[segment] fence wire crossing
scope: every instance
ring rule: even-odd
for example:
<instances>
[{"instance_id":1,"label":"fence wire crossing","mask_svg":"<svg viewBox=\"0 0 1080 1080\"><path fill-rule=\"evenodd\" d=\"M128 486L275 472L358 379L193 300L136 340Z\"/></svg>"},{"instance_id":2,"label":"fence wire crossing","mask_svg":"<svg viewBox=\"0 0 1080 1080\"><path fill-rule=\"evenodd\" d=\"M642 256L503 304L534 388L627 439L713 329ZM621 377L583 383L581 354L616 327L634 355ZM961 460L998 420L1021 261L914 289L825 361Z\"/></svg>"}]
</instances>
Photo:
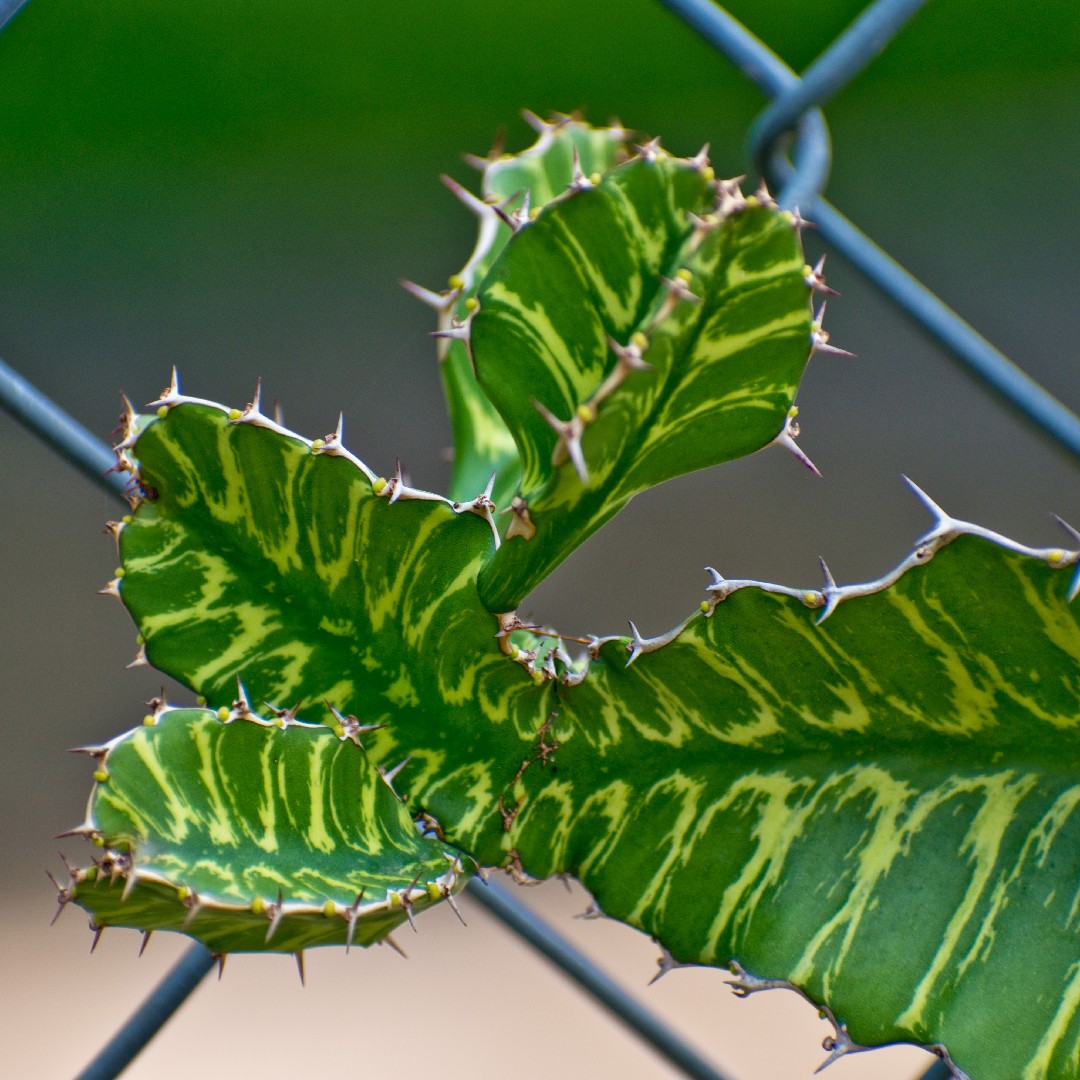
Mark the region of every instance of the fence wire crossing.
<instances>
[{"instance_id":1,"label":"fence wire crossing","mask_svg":"<svg viewBox=\"0 0 1080 1080\"><path fill-rule=\"evenodd\" d=\"M801 78L749 31L711 0L658 0L738 67L771 101L751 126L748 149L784 208L798 208L818 225L819 234L999 397L1038 427L1048 438L1080 458L1080 420L902 268L821 196L832 163L828 130L820 107L856 77L914 16L927 0L876 0L809 67ZM504 888L472 882L468 888L486 910L567 975L678 1071L700 1080L725 1080L720 1072ZM0 401L15 418L112 495L122 496L124 478L108 471L114 459L110 449L0 360ZM120 1074L199 984L215 963L208 950L198 944L194 944L81 1074L77 1080L110 1080ZM28 0L0 0L0 29L7 25ZM921 1080L947 1080L951 1069L939 1060Z\"/></svg>"}]
</instances>

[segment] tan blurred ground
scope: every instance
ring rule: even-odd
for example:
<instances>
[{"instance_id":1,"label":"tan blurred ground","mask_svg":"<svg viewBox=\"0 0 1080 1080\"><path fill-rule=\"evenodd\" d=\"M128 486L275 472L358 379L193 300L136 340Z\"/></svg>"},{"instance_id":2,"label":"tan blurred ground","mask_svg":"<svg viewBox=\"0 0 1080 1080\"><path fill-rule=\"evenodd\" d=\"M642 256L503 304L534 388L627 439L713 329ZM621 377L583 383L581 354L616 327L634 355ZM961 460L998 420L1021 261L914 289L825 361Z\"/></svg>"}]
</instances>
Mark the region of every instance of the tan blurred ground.
<instances>
[{"instance_id":1,"label":"tan blurred ground","mask_svg":"<svg viewBox=\"0 0 1080 1080\"><path fill-rule=\"evenodd\" d=\"M220 983L211 976L126 1075L135 1080L182 1080L257 1076L262 1080L326 1077L536 1078L663 1077L678 1075L511 937L465 897L461 905L469 926L463 929L448 910L438 909L421 918L416 936L406 928L395 936L410 955L406 961L388 948L311 950L306 957L307 987L301 987L291 957L233 956ZM5 971L0 1030L5 1048L0 1076L52 1080L73 1077L183 950L183 938L163 934L153 938L143 959L136 958L140 937L134 931L108 930L93 956L84 913L72 906L50 930L51 902L44 875L41 889L23 890L7 908L0 929ZM574 920L587 906L587 896L553 881L524 892L563 932L667 1019L734 1080L802 1080L825 1058L819 1042L829 1030L808 1005L786 991L739 1000L723 985L724 973L711 970L676 970L646 989L658 950L645 936L605 920ZM912 1047L893 1047L844 1059L828 1069L829 1080L906 1080L919 1076L932 1059Z\"/></svg>"}]
</instances>

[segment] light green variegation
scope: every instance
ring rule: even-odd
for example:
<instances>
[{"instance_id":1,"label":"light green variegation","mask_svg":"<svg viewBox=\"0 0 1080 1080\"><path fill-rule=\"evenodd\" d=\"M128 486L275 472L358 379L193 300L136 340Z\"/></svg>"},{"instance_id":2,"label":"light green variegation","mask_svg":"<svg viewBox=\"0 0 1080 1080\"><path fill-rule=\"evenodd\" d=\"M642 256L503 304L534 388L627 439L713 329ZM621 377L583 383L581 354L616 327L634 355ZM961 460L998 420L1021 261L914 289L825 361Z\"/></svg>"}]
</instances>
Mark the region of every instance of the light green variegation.
<instances>
[{"instance_id":1,"label":"light green variegation","mask_svg":"<svg viewBox=\"0 0 1080 1080\"><path fill-rule=\"evenodd\" d=\"M461 332L475 308L477 288L518 225L565 191L577 172L601 174L628 156L623 130L597 129L570 117L551 125L528 114L539 134L534 145L518 155L505 155L494 149L486 160L475 162L483 169L482 198L473 195L448 178L444 181L479 219L478 239L473 253L460 272L451 277L448 289L435 293L406 282L408 289L439 312L440 368L454 435L454 464L450 493L453 499L466 500L485 488L492 473L496 478L493 496L498 504L506 505L520 483L520 462L512 435L476 380L472 359Z\"/></svg>"},{"instance_id":2,"label":"light green variegation","mask_svg":"<svg viewBox=\"0 0 1080 1080\"><path fill-rule=\"evenodd\" d=\"M93 873L81 872L74 885L76 897L99 925L133 926L143 930L183 930L214 951L298 951L317 944L367 944L378 941L414 913L448 897L468 879L459 853L447 844L421 835L388 782L368 760L355 731L298 725L281 718L264 725L245 707L222 711L170 709L159 704L144 726L103 747L90 749L97 759L96 783L82 831L102 844L103 858Z\"/></svg>"},{"instance_id":3,"label":"light green variegation","mask_svg":"<svg viewBox=\"0 0 1080 1080\"><path fill-rule=\"evenodd\" d=\"M484 185L510 223L482 207L479 248L449 292L434 298L452 343L442 362L459 448L451 500L372 473L336 436L311 442L262 415L184 396L174 382L146 417L129 416L119 455L137 488L136 511L116 527L123 570L109 586L137 621L147 660L206 699L207 709L154 707L147 726L102 746L84 832L104 848L100 864L76 872L60 897L86 906L97 924L186 930L218 952L380 940L403 917L450 894L473 864L579 877L604 912L654 935L672 963L731 964L742 992L790 985L829 1010L838 1027L836 1054L897 1039L941 1048L956 1076L982 1080L1080 1079L1080 629L1068 602L1078 551L1030 548L948 516L916 489L935 524L896 570L867 585L794 588L714 577L700 608L667 635L597 640L575 661L567 638L517 619L513 602L636 492L677 474L792 439L792 400L809 348L828 342L806 299L820 277L803 266L795 221L711 178L704 158L674 160L650 144L623 162L618 138L562 120L520 159L488 161ZM556 420L578 419L557 437L533 399ZM542 208L533 219L520 211L526 187ZM514 483L484 488L501 461Z\"/></svg>"},{"instance_id":4,"label":"light green variegation","mask_svg":"<svg viewBox=\"0 0 1080 1080\"><path fill-rule=\"evenodd\" d=\"M491 610L511 611L560 561L639 492L675 476L759 450L782 434L810 348L812 324L806 271L796 230L785 215L741 198L717 202L704 159L677 160L651 147L601 178L578 177L566 194L521 226L480 286L469 336L480 384L502 416L517 442L523 468L519 497L537 534L507 532L505 545L480 576L481 595Z\"/></svg>"}]
</instances>

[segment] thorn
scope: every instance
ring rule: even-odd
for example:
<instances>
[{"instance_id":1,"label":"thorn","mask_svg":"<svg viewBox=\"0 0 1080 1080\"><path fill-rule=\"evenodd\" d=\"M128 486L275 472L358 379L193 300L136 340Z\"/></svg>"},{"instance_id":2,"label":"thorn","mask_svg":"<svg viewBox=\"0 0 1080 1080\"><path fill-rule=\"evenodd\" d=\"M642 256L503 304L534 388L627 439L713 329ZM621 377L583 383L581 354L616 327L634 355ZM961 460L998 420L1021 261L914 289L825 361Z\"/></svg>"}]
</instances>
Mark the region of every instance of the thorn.
<instances>
[{"instance_id":1,"label":"thorn","mask_svg":"<svg viewBox=\"0 0 1080 1080\"><path fill-rule=\"evenodd\" d=\"M834 1035L827 1036L822 1042L822 1048L829 1052L824 1062L814 1070L814 1075L820 1074L823 1070L842 1057L869 1049L853 1042L848 1032L846 1025L836 1021L830 1010L824 1009L825 1016L834 1027Z\"/></svg>"},{"instance_id":2,"label":"thorn","mask_svg":"<svg viewBox=\"0 0 1080 1080\"><path fill-rule=\"evenodd\" d=\"M568 186L568 191L573 192L579 192L589 190L595 186L591 178L585 175L581 167L578 149L574 146L572 152L572 178Z\"/></svg>"},{"instance_id":3,"label":"thorn","mask_svg":"<svg viewBox=\"0 0 1080 1080\"><path fill-rule=\"evenodd\" d=\"M346 955L352 947L355 933L356 925L359 919L359 910L364 894L363 888L361 888L353 904L346 910L345 915L347 923L346 946Z\"/></svg>"},{"instance_id":4,"label":"thorn","mask_svg":"<svg viewBox=\"0 0 1080 1080\"><path fill-rule=\"evenodd\" d=\"M522 109L521 114L524 121L539 134L542 134L554 126L550 124L529 109Z\"/></svg>"},{"instance_id":5,"label":"thorn","mask_svg":"<svg viewBox=\"0 0 1080 1080\"><path fill-rule=\"evenodd\" d=\"M262 704L275 716L275 720L281 722L274 725L284 729L294 723L302 703L298 701L288 709L281 709L274 706L269 702L265 701Z\"/></svg>"},{"instance_id":6,"label":"thorn","mask_svg":"<svg viewBox=\"0 0 1080 1080\"><path fill-rule=\"evenodd\" d=\"M399 284L408 292L423 303L441 313L450 309L453 305L454 295L445 291L437 293L421 286L406 279L399 279Z\"/></svg>"},{"instance_id":7,"label":"thorn","mask_svg":"<svg viewBox=\"0 0 1080 1080\"><path fill-rule=\"evenodd\" d=\"M641 145L635 145L635 149L640 157L647 162L651 163L656 161L662 152L661 141L658 136Z\"/></svg>"},{"instance_id":8,"label":"thorn","mask_svg":"<svg viewBox=\"0 0 1080 1080\"><path fill-rule=\"evenodd\" d=\"M57 909L50 923L50 926L54 925L67 904L73 899L70 889L60 886L52 873L47 870L45 872L57 891L57 898L58 904Z\"/></svg>"},{"instance_id":9,"label":"thorn","mask_svg":"<svg viewBox=\"0 0 1080 1080\"><path fill-rule=\"evenodd\" d=\"M494 204L493 208L500 219L515 233L531 222L531 192L527 188L523 194L519 193L512 194L500 204ZM506 207L520 195L522 200L518 208L507 213Z\"/></svg>"},{"instance_id":10,"label":"thorn","mask_svg":"<svg viewBox=\"0 0 1080 1080\"><path fill-rule=\"evenodd\" d=\"M842 597L841 593L830 570L823 558L819 556L819 561L825 580L825 587L820 591L825 600L824 606L816 621L819 626L834 612Z\"/></svg>"},{"instance_id":11,"label":"thorn","mask_svg":"<svg viewBox=\"0 0 1080 1080\"><path fill-rule=\"evenodd\" d=\"M694 157L689 159L691 164L700 171L710 166L709 156L710 144L706 142Z\"/></svg>"},{"instance_id":12,"label":"thorn","mask_svg":"<svg viewBox=\"0 0 1080 1080\"><path fill-rule=\"evenodd\" d=\"M429 336L434 338L441 339L459 340L464 342L468 342L470 338L470 327L468 321L454 320L449 328L430 332Z\"/></svg>"},{"instance_id":13,"label":"thorn","mask_svg":"<svg viewBox=\"0 0 1080 1080\"><path fill-rule=\"evenodd\" d=\"M303 950L299 950L293 954L296 961L298 972L302 987L306 986L304 959L304 954Z\"/></svg>"},{"instance_id":14,"label":"thorn","mask_svg":"<svg viewBox=\"0 0 1080 1080\"><path fill-rule=\"evenodd\" d=\"M901 475L904 481L927 511L934 517L935 523L933 527L915 542L918 546L934 541L941 540L946 542L958 534L957 523L916 484L907 475Z\"/></svg>"},{"instance_id":15,"label":"thorn","mask_svg":"<svg viewBox=\"0 0 1080 1080\"><path fill-rule=\"evenodd\" d=\"M779 445L789 452L808 469L820 478L821 474L816 466L799 446L795 440L800 433L800 427L794 418L798 415L798 407L792 406L789 410L782 429L769 445Z\"/></svg>"},{"instance_id":16,"label":"thorn","mask_svg":"<svg viewBox=\"0 0 1080 1080\"><path fill-rule=\"evenodd\" d=\"M262 383L262 379L260 375L257 380L256 386L252 401L248 404L245 410L245 414L259 414L261 411L260 407L261 403Z\"/></svg>"},{"instance_id":17,"label":"thorn","mask_svg":"<svg viewBox=\"0 0 1080 1080\"><path fill-rule=\"evenodd\" d=\"M729 216L744 209L746 205L746 199L742 192L740 185L745 175L717 181L717 201L716 212L721 218Z\"/></svg>"},{"instance_id":18,"label":"thorn","mask_svg":"<svg viewBox=\"0 0 1080 1080\"><path fill-rule=\"evenodd\" d=\"M583 912L573 916L576 919L590 921L607 917L598 906L595 901L591 901ZM656 976L649 984L655 980Z\"/></svg>"},{"instance_id":19,"label":"thorn","mask_svg":"<svg viewBox=\"0 0 1080 1080\"><path fill-rule=\"evenodd\" d=\"M227 957L226 953L222 952L222 953L213 954L212 959L216 960L218 968L218 973L217 978L220 983L225 969L225 965Z\"/></svg>"},{"instance_id":20,"label":"thorn","mask_svg":"<svg viewBox=\"0 0 1080 1080\"><path fill-rule=\"evenodd\" d=\"M557 418L539 401L533 398L533 405L556 434L558 439L552 458L552 465L557 467L569 458L583 486L589 485L589 477L581 446L581 437L587 424L585 418L577 411L569 421L562 421Z\"/></svg>"},{"instance_id":21,"label":"thorn","mask_svg":"<svg viewBox=\"0 0 1080 1080\"><path fill-rule=\"evenodd\" d=\"M133 865L130 865L127 870L125 878L125 883L121 895L121 903L127 902L138 880Z\"/></svg>"},{"instance_id":22,"label":"thorn","mask_svg":"<svg viewBox=\"0 0 1080 1080\"><path fill-rule=\"evenodd\" d=\"M776 209L777 205L776 201L771 194L764 178L759 181L759 184L754 196L759 206L772 209Z\"/></svg>"},{"instance_id":23,"label":"thorn","mask_svg":"<svg viewBox=\"0 0 1080 1080\"><path fill-rule=\"evenodd\" d=\"M630 620L629 625L633 635L633 639L628 648L630 655L625 666L629 667L636 661L641 654L654 651L676 639L686 626L685 621L674 628L666 634L653 638L646 639L641 636L635 624Z\"/></svg>"},{"instance_id":24,"label":"thorn","mask_svg":"<svg viewBox=\"0 0 1080 1080\"><path fill-rule=\"evenodd\" d=\"M497 130L491 147L486 157L482 158L476 155L466 153L461 156L466 163L484 172L493 163L501 158L504 150L506 131L504 126L500 126Z\"/></svg>"},{"instance_id":25,"label":"thorn","mask_svg":"<svg viewBox=\"0 0 1080 1080\"><path fill-rule=\"evenodd\" d=\"M842 349L830 344L830 334L823 329L823 321L827 302L823 301L813 319L810 334L811 355L819 353L848 358L855 358L857 354L847 350Z\"/></svg>"},{"instance_id":26,"label":"thorn","mask_svg":"<svg viewBox=\"0 0 1080 1080\"><path fill-rule=\"evenodd\" d=\"M397 942L389 935L379 941L388 945L404 959L408 959L407 955Z\"/></svg>"},{"instance_id":27,"label":"thorn","mask_svg":"<svg viewBox=\"0 0 1080 1080\"><path fill-rule=\"evenodd\" d=\"M360 724L357 718L351 714L344 715L324 699L324 703L337 721L337 726L341 729L340 734L335 727L331 729L342 739L347 738L362 747L359 737L360 734L383 729L386 725L381 723L375 724ZM295 715L294 710L299 708L299 703L291 711Z\"/></svg>"},{"instance_id":28,"label":"thorn","mask_svg":"<svg viewBox=\"0 0 1080 1080\"><path fill-rule=\"evenodd\" d=\"M94 934L91 946L90 952L92 955L95 951L106 927L95 923L91 922L90 927Z\"/></svg>"},{"instance_id":29,"label":"thorn","mask_svg":"<svg viewBox=\"0 0 1080 1080\"><path fill-rule=\"evenodd\" d=\"M1056 514L1052 514L1052 516L1057 523L1070 537L1079 549L1080 547L1080 531L1078 531ZM1077 569L1070 584L1067 596L1069 602L1073 601L1080 592L1080 560L1077 564Z\"/></svg>"},{"instance_id":30,"label":"thorn","mask_svg":"<svg viewBox=\"0 0 1080 1080\"><path fill-rule=\"evenodd\" d=\"M143 666L148 666L148 662L145 649L145 644L140 644L136 656L130 663L126 665L126 669L132 669Z\"/></svg>"},{"instance_id":31,"label":"thorn","mask_svg":"<svg viewBox=\"0 0 1080 1080\"><path fill-rule=\"evenodd\" d=\"M264 944L269 944L279 927L284 916L284 901L282 889L279 889L277 900L276 904L270 904L266 905L266 910L270 917L270 921Z\"/></svg>"},{"instance_id":32,"label":"thorn","mask_svg":"<svg viewBox=\"0 0 1080 1080\"><path fill-rule=\"evenodd\" d=\"M202 906L198 896L194 889L189 889L187 897L181 897L181 902L189 909L180 927L181 931L186 931L197 916Z\"/></svg>"},{"instance_id":33,"label":"thorn","mask_svg":"<svg viewBox=\"0 0 1080 1080\"><path fill-rule=\"evenodd\" d=\"M658 970L648 982L648 986L652 985L669 972L675 969L700 966L692 963L677 961L666 947L654 938L655 943L661 948L661 955L657 960Z\"/></svg>"},{"instance_id":34,"label":"thorn","mask_svg":"<svg viewBox=\"0 0 1080 1080\"><path fill-rule=\"evenodd\" d=\"M441 174L440 180L468 209L478 217L484 217L494 212L493 207L469 191L447 174Z\"/></svg>"},{"instance_id":35,"label":"thorn","mask_svg":"<svg viewBox=\"0 0 1080 1080\"><path fill-rule=\"evenodd\" d=\"M153 932L152 930L142 931L142 939L138 954L139 957L141 958L147 948Z\"/></svg>"},{"instance_id":36,"label":"thorn","mask_svg":"<svg viewBox=\"0 0 1080 1080\"><path fill-rule=\"evenodd\" d=\"M789 211L785 211L784 216L794 229L797 234L801 236L802 230L806 228L813 229L817 227L815 223L803 217L798 206Z\"/></svg>"},{"instance_id":37,"label":"thorn","mask_svg":"<svg viewBox=\"0 0 1080 1080\"><path fill-rule=\"evenodd\" d=\"M396 766L388 770L383 770L382 774L387 783L391 784L396 777L408 763L411 759L411 754Z\"/></svg>"},{"instance_id":38,"label":"thorn","mask_svg":"<svg viewBox=\"0 0 1080 1080\"><path fill-rule=\"evenodd\" d=\"M837 291L827 285L823 273L825 258L823 254L816 264L812 268L808 265L804 267L803 277L806 284L814 291L830 296L840 295Z\"/></svg>"},{"instance_id":39,"label":"thorn","mask_svg":"<svg viewBox=\"0 0 1080 1080\"><path fill-rule=\"evenodd\" d=\"M232 708L233 718L245 718L251 715L251 711L250 704L245 687L240 677L237 677L237 698L232 704Z\"/></svg>"},{"instance_id":40,"label":"thorn","mask_svg":"<svg viewBox=\"0 0 1080 1080\"><path fill-rule=\"evenodd\" d=\"M98 595L110 596L116 599L121 599L119 589L119 579L114 578L107 583L102 589L98 590Z\"/></svg>"},{"instance_id":41,"label":"thorn","mask_svg":"<svg viewBox=\"0 0 1080 1080\"><path fill-rule=\"evenodd\" d=\"M467 923L463 917L449 888L444 886L443 889L443 896L449 906L461 924L467 927Z\"/></svg>"}]
</instances>

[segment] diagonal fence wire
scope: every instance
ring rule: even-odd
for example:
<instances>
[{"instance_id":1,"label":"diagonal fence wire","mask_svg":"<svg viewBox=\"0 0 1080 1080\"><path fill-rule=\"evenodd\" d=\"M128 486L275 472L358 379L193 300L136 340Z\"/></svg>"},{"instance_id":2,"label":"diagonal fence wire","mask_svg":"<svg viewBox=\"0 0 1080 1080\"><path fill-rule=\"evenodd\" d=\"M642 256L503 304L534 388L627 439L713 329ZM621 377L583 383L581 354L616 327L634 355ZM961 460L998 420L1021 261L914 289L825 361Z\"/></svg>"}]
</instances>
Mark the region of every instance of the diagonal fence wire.
<instances>
[{"instance_id":1,"label":"diagonal fence wire","mask_svg":"<svg viewBox=\"0 0 1080 1080\"><path fill-rule=\"evenodd\" d=\"M876 0L800 77L743 26L710 0L659 0L734 63L774 101L756 120L751 132L751 150L760 170L779 191L779 201L786 207L800 206L813 216L823 237L982 381L1058 443L1080 457L1080 420L981 336L821 197L831 162L829 135L820 106L859 74L916 13L926 0ZM639 1036L689 1076L721 1080L721 1076L680 1039L515 898L497 887L473 890L486 909L555 964ZM122 495L126 478L108 470L113 458L107 448L0 360L0 403L61 455L113 494ZM124 1069L201 981L213 963L208 950L193 946L98 1057L80 1075L79 1080L110 1080ZM0 30L15 16L28 0L0 0ZM952 1070L940 1060L926 1072L922 1080L946 1080ZM785 154L792 133L791 162Z\"/></svg>"}]
</instances>

